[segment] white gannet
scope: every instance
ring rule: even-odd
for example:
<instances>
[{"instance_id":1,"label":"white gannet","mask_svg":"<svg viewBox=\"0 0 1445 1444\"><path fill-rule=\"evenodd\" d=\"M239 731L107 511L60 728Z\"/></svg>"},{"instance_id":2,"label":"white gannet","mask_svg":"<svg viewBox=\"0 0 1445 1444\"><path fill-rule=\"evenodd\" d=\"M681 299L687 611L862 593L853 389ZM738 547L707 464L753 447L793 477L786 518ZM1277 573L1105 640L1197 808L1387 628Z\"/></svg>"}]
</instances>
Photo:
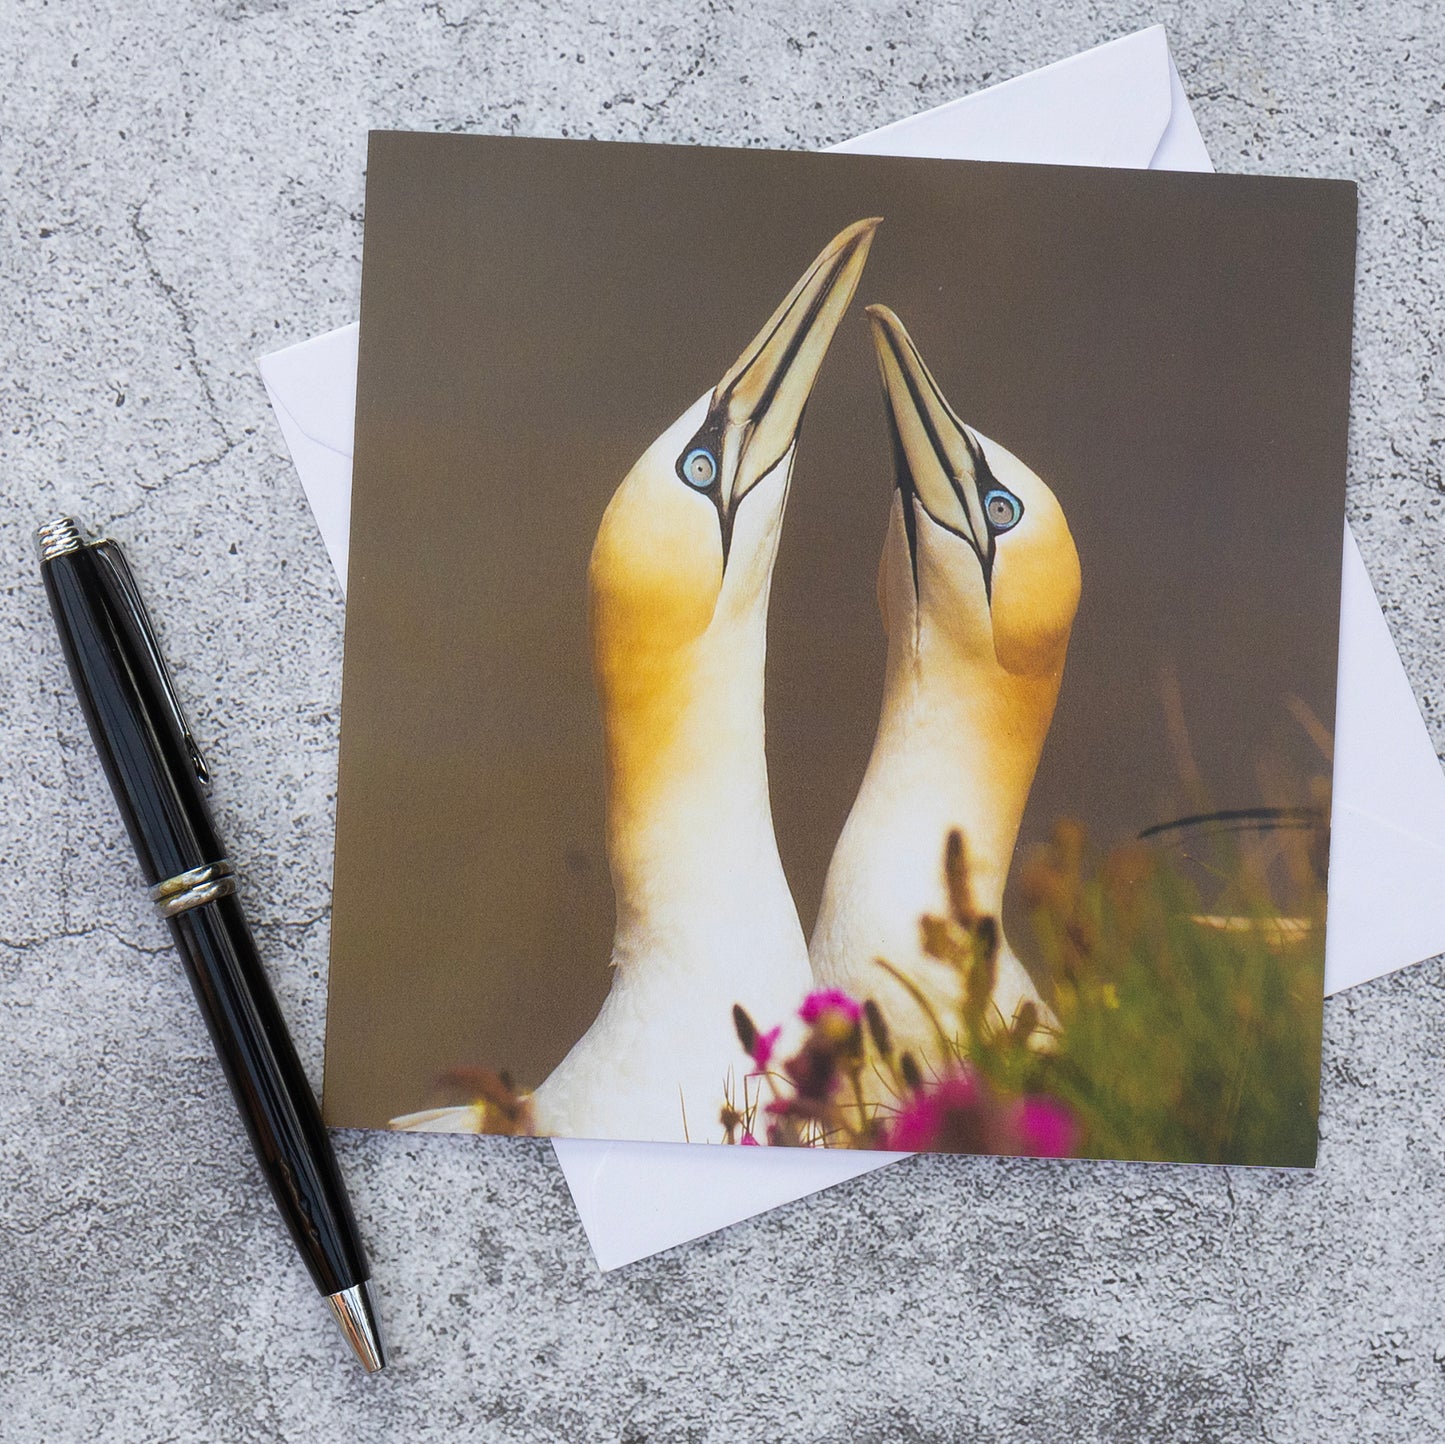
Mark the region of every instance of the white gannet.
<instances>
[{"instance_id":1,"label":"white gannet","mask_svg":"<svg viewBox=\"0 0 1445 1444\"><path fill-rule=\"evenodd\" d=\"M721 1140L719 1113L730 1079L738 1102L749 1063L736 1036L732 1010L739 1003L761 1021L793 1014L812 983L806 944L779 858L772 821L764 743L764 671L769 592L801 419L825 353L857 287L878 220L851 224L828 244L728 372L652 444L622 482L603 515L589 566L589 625L606 754L606 842L616 901L612 986L596 1020L533 1096L536 1129L561 1136L674 1141ZM396 1119L392 1126L446 1131L475 1129L477 1110L453 1107Z\"/></svg>"},{"instance_id":2,"label":"white gannet","mask_svg":"<svg viewBox=\"0 0 1445 1444\"><path fill-rule=\"evenodd\" d=\"M878 594L888 645L881 716L865 776L830 863L809 953L817 982L878 1000L898 1047L937 1054L936 1034L914 997L874 961L884 958L920 989L948 1029L957 1027L958 978L922 951L920 919L948 913L942 856L950 829L962 830L975 909L998 920L1021 819L1054 711L1080 591L1080 563L1063 511L1047 485L1009 451L964 425L953 412L899 319L884 306L869 306L894 451L896 481L878 580ZM1052 1017L1025 969L1001 935L994 1003L1006 1021L1026 998Z\"/></svg>"}]
</instances>

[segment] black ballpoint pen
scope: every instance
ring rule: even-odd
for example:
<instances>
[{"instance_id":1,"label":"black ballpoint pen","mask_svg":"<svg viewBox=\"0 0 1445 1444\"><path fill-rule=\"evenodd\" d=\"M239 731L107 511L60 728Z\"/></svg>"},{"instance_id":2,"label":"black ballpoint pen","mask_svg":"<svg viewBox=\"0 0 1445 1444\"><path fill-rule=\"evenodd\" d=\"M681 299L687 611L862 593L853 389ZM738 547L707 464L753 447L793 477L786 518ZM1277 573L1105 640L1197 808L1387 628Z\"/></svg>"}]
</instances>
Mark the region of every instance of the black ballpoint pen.
<instances>
[{"instance_id":1,"label":"black ballpoint pen","mask_svg":"<svg viewBox=\"0 0 1445 1444\"><path fill-rule=\"evenodd\" d=\"M111 539L90 540L73 518L64 517L38 529L41 570L69 671L158 912L167 920L261 1166L303 1259L366 1370L382 1369L384 1359L370 1293L368 1266L326 1129L268 983L237 897L235 873L219 842L204 798L209 775L186 719L124 554Z\"/></svg>"}]
</instances>

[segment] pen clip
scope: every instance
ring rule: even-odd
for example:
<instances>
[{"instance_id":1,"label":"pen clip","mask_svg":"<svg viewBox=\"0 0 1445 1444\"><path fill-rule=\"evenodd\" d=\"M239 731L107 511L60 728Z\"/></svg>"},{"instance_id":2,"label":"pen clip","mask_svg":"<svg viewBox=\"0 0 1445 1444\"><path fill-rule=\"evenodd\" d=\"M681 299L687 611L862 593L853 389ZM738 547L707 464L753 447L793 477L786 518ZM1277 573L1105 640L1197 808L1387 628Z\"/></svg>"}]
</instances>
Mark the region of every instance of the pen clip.
<instances>
[{"instance_id":1,"label":"pen clip","mask_svg":"<svg viewBox=\"0 0 1445 1444\"><path fill-rule=\"evenodd\" d=\"M192 732L160 646L150 617L124 552L117 542L107 538L92 544L90 549L110 567L130 617L149 654L175 724L187 750L198 781L209 788L211 780L210 771Z\"/></svg>"}]
</instances>

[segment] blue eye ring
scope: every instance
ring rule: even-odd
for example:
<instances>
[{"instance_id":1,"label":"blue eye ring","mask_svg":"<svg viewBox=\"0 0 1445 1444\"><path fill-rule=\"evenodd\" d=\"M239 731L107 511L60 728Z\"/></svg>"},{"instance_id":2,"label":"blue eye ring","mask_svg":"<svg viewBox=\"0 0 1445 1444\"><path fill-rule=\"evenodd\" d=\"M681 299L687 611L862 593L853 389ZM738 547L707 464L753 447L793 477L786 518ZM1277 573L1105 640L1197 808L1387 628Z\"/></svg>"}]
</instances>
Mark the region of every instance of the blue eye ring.
<instances>
[{"instance_id":1,"label":"blue eye ring","mask_svg":"<svg viewBox=\"0 0 1445 1444\"><path fill-rule=\"evenodd\" d=\"M1019 498L1006 489L996 487L988 491L983 498L983 509L990 528L995 534L1007 532L1017 525L1023 514L1023 505Z\"/></svg>"},{"instance_id":2,"label":"blue eye ring","mask_svg":"<svg viewBox=\"0 0 1445 1444\"><path fill-rule=\"evenodd\" d=\"M684 457L679 467L680 476L690 486L701 491L707 491L716 479L718 472L717 459L707 447L694 447Z\"/></svg>"}]
</instances>

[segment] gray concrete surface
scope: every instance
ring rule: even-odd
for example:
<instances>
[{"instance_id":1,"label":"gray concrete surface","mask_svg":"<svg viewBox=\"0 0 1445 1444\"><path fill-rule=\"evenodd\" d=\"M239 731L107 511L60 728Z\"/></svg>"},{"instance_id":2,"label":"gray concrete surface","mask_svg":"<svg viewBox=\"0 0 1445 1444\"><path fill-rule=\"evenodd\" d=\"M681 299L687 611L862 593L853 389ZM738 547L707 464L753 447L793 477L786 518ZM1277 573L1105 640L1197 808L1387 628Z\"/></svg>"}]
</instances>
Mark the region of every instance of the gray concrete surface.
<instances>
[{"instance_id":1,"label":"gray concrete surface","mask_svg":"<svg viewBox=\"0 0 1445 1444\"><path fill-rule=\"evenodd\" d=\"M140 553L176 668L213 758L222 828L253 879L252 908L276 984L314 1077L321 1057L343 605L252 365L255 354L352 319L357 306L366 129L384 126L791 146L822 145L1162 19L1221 169L1355 176L1364 187L1350 513L1438 745L1445 736L1445 645L1441 645L1445 413L1445 6L1303 3L1023 6L919 0L865 6L618 0L611 5L230 0L226 3L0 0L0 667L0 1436L9 1441L458 1440L1403 1440L1445 1435L1445 968L1436 960L1328 1004L1321 1164L1315 1174L920 1159L607 1277L598 1275L547 1145L342 1135L337 1142L375 1262L395 1366L369 1381L348 1363L255 1178L195 1009L146 905L63 677L29 548L33 525L63 507L116 525Z\"/></svg>"}]
</instances>

